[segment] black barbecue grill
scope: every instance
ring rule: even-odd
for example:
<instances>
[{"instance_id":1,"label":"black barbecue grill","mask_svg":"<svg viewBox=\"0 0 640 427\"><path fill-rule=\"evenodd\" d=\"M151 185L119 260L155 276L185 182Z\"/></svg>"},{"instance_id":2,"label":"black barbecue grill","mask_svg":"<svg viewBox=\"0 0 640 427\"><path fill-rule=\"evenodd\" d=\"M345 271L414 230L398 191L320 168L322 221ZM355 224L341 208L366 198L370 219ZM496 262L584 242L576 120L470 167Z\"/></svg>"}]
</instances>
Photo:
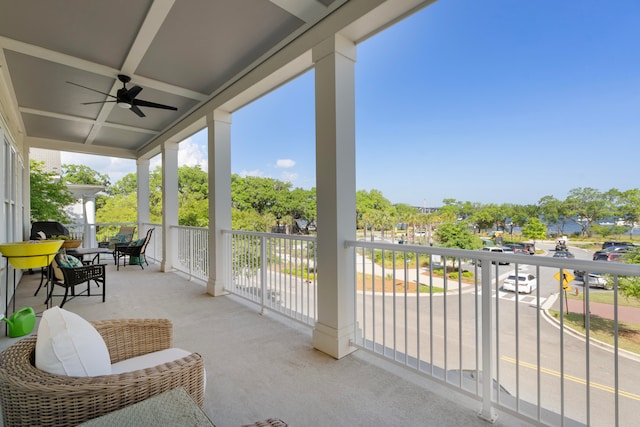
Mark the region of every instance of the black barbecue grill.
<instances>
[{"instance_id":1,"label":"black barbecue grill","mask_svg":"<svg viewBox=\"0 0 640 427\"><path fill-rule=\"evenodd\" d=\"M40 222L32 222L30 240L39 240L40 238L38 232L42 231L46 236L46 238L50 238L52 236L57 236L62 235L69 236L70 234L68 230L65 226L58 222L52 221L44 221Z\"/></svg>"}]
</instances>

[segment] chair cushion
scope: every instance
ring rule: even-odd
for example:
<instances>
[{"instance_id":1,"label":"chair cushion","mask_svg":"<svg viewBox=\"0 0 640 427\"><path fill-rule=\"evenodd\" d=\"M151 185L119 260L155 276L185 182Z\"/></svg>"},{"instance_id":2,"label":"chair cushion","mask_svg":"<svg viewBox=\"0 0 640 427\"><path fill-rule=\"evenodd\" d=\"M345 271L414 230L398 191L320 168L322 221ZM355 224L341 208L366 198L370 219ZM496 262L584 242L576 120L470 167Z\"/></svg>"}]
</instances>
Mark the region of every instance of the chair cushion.
<instances>
[{"instance_id":1,"label":"chair cushion","mask_svg":"<svg viewBox=\"0 0 640 427\"><path fill-rule=\"evenodd\" d=\"M62 271L60 268L56 259L57 257L52 261L51 265L54 275L55 279L56 279L61 282L64 280L64 276Z\"/></svg>"},{"instance_id":2,"label":"chair cushion","mask_svg":"<svg viewBox=\"0 0 640 427\"><path fill-rule=\"evenodd\" d=\"M76 314L59 308L56 306L43 312L37 333L35 363L37 368L50 373L60 375L81 377L107 375L111 374L111 363L108 349L102 337L90 323Z\"/></svg>"},{"instance_id":3,"label":"chair cushion","mask_svg":"<svg viewBox=\"0 0 640 427\"><path fill-rule=\"evenodd\" d=\"M77 258L71 255L68 255L64 253L59 253L56 258L58 263L60 267L65 268L69 268L82 267L83 265L81 261Z\"/></svg>"},{"instance_id":4,"label":"chair cushion","mask_svg":"<svg viewBox=\"0 0 640 427\"><path fill-rule=\"evenodd\" d=\"M154 352L135 357L118 362L111 365L111 374L117 374L135 371L142 369L151 368L166 363L183 358L191 354L191 352L178 348L170 348L168 349Z\"/></svg>"},{"instance_id":5,"label":"chair cushion","mask_svg":"<svg viewBox=\"0 0 640 427\"><path fill-rule=\"evenodd\" d=\"M129 260L129 264L132 265L141 265L146 262L145 259L144 255L139 255L141 256L130 256Z\"/></svg>"},{"instance_id":6,"label":"chair cushion","mask_svg":"<svg viewBox=\"0 0 640 427\"><path fill-rule=\"evenodd\" d=\"M117 234L111 239L110 239L112 243L125 243L130 242L132 238L132 234Z\"/></svg>"},{"instance_id":7,"label":"chair cushion","mask_svg":"<svg viewBox=\"0 0 640 427\"><path fill-rule=\"evenodd\" d=\"M129 244L129 246L133 247L138 246L142 246L142 243L143 245L145 239L144 238L142 239L132 240Z\"/></svg>"}]
</instances>

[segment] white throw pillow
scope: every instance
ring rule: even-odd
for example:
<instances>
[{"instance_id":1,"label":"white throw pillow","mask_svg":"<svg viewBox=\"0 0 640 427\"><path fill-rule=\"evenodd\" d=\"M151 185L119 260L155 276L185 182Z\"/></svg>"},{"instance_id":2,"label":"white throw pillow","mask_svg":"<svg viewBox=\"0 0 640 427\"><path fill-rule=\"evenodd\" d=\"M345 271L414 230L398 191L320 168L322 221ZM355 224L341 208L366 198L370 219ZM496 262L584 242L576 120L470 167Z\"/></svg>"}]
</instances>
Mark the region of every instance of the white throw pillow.
<instances>
[{"instance_id":1,"label":"white throw pillow","mask_svg":"<svg viewBox=\"0 0 640 427\"><path fill-rule=\"evenodd\" d=\"M55 306L43 312L37 334L35 362L38 369L54 374L69 376L98 376L111 374L110 358L108 349L102 337L94 327L88 321L73 313Z\"/></svg>"}]
</instances>

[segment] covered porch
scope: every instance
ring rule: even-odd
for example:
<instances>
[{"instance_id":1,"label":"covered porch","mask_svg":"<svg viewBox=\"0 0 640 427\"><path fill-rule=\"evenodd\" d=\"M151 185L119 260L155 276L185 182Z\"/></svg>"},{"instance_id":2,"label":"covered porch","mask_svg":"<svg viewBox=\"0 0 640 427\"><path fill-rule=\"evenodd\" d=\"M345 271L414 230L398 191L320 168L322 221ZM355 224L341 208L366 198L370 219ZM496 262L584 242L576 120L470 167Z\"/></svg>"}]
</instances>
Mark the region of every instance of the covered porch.
<instances>
[{"instance_id":1,"label":"covered porch","mask_svg":"<svg viewBox=\"0 0 640 427\"><path fill-rule=\"evenodd\" d=\"M175 346L200 353L204 357L207 377L204 410L217 427L233 427L272 417L280 418L292 426L443 426L448 425L483 426L488 424L477 416L478 402L460 394L453 395L449 389L383 361L365 352L357 352L338 361L311 346L311 328L267 310L262 316L259 307L233 295L211 298L202 282L187 279L179 273L162 273L157 263L141 269L136 266L128 266L117 271L111 260L104 260L108 263L107 302L102 303L100 298L77 297L66 304L64 308L88 319L141 318L167 318L173 321ZM39 282L39 275L24 275L17 292L19 306L31 305L38 311L44 309L44 295L32 296ZM528 425L503 413L495 425L504 426ZM20 338L0 337L0 349L4 349Z\"/></svg>"}]
</instances>

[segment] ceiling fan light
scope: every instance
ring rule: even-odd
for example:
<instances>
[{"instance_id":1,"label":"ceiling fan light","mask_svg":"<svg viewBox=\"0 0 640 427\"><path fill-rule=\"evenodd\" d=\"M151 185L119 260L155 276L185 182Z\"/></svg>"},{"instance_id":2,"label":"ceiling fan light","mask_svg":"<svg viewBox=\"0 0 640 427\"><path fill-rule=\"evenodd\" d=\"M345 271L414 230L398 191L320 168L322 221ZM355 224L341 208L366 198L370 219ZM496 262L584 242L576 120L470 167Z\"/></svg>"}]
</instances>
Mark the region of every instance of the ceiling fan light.
<instances>
[{"instance_id":1,"label":"ceiling fan light","mask_svg":"<svg viewBox=\"0 0 640 427\"><path fill-rule=\"evenodd\" d=\"M126 109L131 109L132 106L131 103L126 102L122 101L117 101L116 105L121 108Z\"/></svg>"}]
</instances>

